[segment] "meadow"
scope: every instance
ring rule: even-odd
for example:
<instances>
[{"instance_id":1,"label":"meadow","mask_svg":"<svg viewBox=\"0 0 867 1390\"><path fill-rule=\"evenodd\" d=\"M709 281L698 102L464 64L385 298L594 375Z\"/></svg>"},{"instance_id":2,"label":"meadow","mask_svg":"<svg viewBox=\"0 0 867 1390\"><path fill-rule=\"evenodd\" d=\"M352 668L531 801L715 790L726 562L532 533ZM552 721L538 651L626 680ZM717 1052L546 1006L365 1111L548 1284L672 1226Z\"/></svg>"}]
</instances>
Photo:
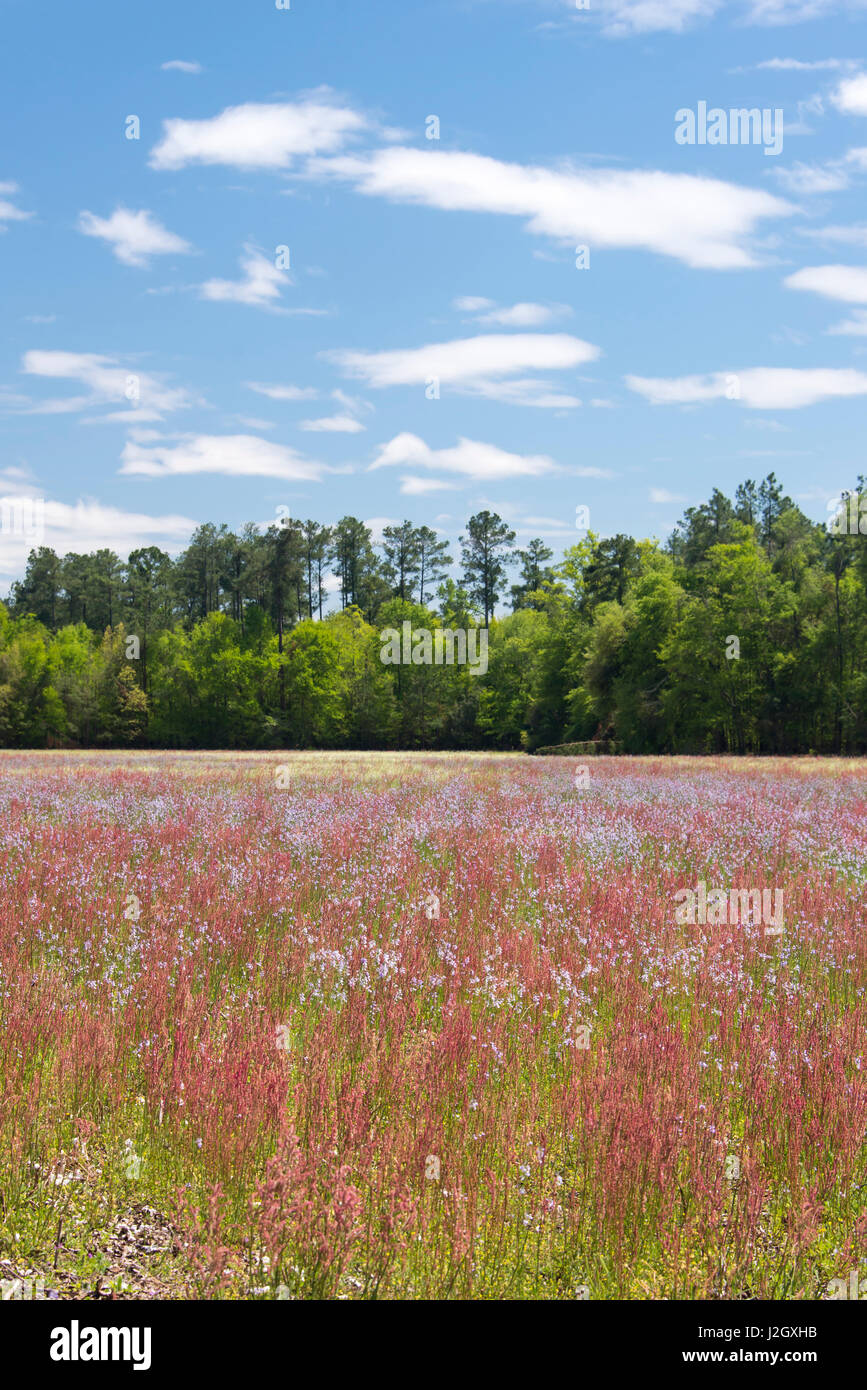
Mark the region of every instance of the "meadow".
<instances>
[{"instance_id":1,"label":"meadow","mask_svg":"<svg viewBox=\"0 0 867 1390\"><path fill-rule=\"evenodd\" d=\"M867 1273L867 1005L867 762L823 759L596 758L582 775L573 759L484 754L0 753L0 1278L37 1281L46 1295L131 1298L826 1299L829 1280ZM679 922L675 895L698 885L782 893L782 930L756 920Z\"/></svg>"}]
</instances>

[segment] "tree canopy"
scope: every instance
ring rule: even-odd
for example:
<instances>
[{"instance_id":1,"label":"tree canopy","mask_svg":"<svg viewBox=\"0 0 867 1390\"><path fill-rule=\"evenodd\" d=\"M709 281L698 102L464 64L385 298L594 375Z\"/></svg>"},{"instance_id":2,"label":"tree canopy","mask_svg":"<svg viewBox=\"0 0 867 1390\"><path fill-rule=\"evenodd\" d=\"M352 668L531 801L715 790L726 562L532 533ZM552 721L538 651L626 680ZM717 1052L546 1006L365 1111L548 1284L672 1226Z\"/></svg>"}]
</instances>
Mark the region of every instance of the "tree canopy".
<instances>
[{"instance_id":1,"label":"tree canopy","mask_svg":"<svg viewBox=\"0 0 867 1390\"><path fill-rule=\"evenodd\" d=\"M176 560L154 546L134 550L124 564L111 550L59 557L45 545L31 552L25 574L0 610L0 746L63 746L521 748L614 737L630 752L866 752L867 745L867 539L856 523L835 529L809 521L771 475L761 483L743 482L732 501L716 488L706 503L687 510L666 544L586 533L555 565L551 549L538 537L516 551L515 534L499 516L486 510L469 519L461 540L463 570L455 577L447 544L432 529L407 522L385 527L378 547L365 523L348 515L331 528L286 517L267 529L201 525ZM414 630L488 628L489 652L485 674L461 664L383 664L379 632L408 622ZM861 477L842 505L867 529L867 487ZM511 565L519 565L508 612L495 616ZM340 609L325 613L329 573L335 577Z\"/></svg>"}]
</instances>

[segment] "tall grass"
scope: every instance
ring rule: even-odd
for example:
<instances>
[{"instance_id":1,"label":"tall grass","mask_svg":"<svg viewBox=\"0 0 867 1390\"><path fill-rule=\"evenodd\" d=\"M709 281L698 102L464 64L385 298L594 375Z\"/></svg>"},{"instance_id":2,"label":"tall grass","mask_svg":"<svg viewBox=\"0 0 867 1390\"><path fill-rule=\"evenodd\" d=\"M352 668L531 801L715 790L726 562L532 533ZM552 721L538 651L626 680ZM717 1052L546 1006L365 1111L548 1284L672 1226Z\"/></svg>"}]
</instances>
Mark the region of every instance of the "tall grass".
<instances>
[{"instance_id":1,"label":"tall grass","mask_svg":"<svg viewBox=\"0 0 867 1390\"><path fill-rule=\"evenodd\" d=\"M170 1216L178 1233L170 1291L204 1297L575 1298L814 1298L867 1256L867 1004L867 764L851 762L609 758L593 763L588 786L576 786L572 761L506 755L232 754L0 754L0 1257L22 1268L66 1271L73 1287L89 1288L112 1216L134 1202ZM701 879L715 886L783 889L786 929L769 937L761 925L678 925L673 895ZM277 786L277 765L290 768L289 788Z\"/></svg>"}]
</instances>

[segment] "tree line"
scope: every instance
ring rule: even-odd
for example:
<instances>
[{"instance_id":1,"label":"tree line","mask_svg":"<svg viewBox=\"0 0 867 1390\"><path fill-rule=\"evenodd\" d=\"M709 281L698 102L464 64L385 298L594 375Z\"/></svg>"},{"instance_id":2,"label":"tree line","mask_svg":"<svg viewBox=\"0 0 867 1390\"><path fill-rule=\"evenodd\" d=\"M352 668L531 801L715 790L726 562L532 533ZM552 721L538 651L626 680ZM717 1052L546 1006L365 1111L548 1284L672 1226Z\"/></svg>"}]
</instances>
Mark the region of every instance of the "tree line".
<instances>
[{"instance_id":1,"label":"tree line","mask_svg":"<svg viewBox=\"0 0 867 1390\"><path fill-rule=\"evenodd\" d=\"M457 578L448 544L430 528L409 523L385 527L378 545L362 521L347 515L332 528L283 516L269 528L202 525L176 560L155 546L134 550L124 564L110 549L59 557L50 547L35 548L0 613L0 746L139 746L196 748L525 748L592 739L617 739L628 752L857 753L867 752L867 536L857 528L862 501L867 532L867 486L863 477L840 499L856 526L811 523L772 475L740 484L732 501L716 488L707 502L687 510L666 543L587 532L554 564L552 550L538 537L520 549L508 524L489 510L472 515L461 538ZM408 621L418 630L488 628L488 671L474 675L466 665L384 664L379 633ZM326 611L330 575L337 580L340 610Z\"/></svg>"}]
</instances>

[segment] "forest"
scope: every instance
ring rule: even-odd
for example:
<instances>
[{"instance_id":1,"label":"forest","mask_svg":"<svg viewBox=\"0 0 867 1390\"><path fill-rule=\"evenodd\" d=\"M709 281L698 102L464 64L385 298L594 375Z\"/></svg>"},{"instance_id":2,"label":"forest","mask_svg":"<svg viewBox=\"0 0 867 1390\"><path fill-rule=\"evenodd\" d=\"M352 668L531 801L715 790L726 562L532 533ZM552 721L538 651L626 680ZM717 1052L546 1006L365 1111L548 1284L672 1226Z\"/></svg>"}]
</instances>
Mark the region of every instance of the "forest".
<instances>
[{"instance_id":1,"label":"forest","mask_svg":"<svg viewBox=\"0 0 867 1390\"><path fill-rule=\"evenodd\" d=\"M866 753L867 738L867 515L853 528L867 494L864 477L840 499L842 522L813 523L785 493L772 472L762 483L741 483L733 500L715 488L706 504L688 508L666 542L582 533L557 564L542 538L517 547L515 531L497 514L482 510L468 520L457 558L433 529L408 522L385 527L378 546L364 523L349 515L330 527L285 516L269 528L201 525L176 560L155 546L134 550L124 564L112 550L59 556L47 546L36 548L0 610L0 747L68 747L418 749L526 749L584 740L615 741L626 753ZM489 629L489 657L484 676L460 665L388 664L381 659L380 632L409 620L415 628Z\"/></svg>"}]
</instances>

